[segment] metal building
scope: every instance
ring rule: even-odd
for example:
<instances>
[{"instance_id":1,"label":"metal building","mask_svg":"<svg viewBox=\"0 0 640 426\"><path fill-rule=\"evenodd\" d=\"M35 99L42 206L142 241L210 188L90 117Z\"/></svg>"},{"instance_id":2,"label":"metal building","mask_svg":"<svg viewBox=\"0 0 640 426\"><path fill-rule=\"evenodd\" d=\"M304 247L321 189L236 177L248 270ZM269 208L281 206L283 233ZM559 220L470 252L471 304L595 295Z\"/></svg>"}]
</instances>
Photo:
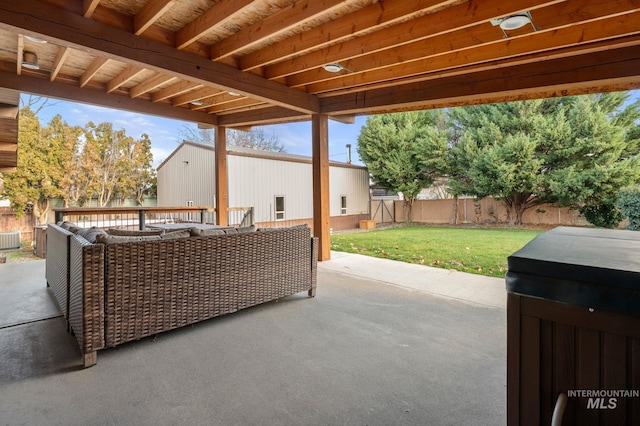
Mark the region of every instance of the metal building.
<instances>
[{"instance_id":1,"label":"metal building","mask_svg":"<svg viewBox=\"0 0 640 426\"><path fill-rule=\"evenodd\" d=\"M281 153L254 150L238 147L229 147L227 155L229 207L252 207L254 221L259 226L284 226L307 223L311 226L313 217L312 166L310 157ZM158 206L203 205L215 206L215 152L212 146L189 142L184 142L157 168ZM331 161L329 169L331 227L335 230L356 228L360 220L369 220L369 176L366 167ZM231 218L229 223L238 223ZM213 222L213 216L208 220Z\"/></svg>"}]
</instances>

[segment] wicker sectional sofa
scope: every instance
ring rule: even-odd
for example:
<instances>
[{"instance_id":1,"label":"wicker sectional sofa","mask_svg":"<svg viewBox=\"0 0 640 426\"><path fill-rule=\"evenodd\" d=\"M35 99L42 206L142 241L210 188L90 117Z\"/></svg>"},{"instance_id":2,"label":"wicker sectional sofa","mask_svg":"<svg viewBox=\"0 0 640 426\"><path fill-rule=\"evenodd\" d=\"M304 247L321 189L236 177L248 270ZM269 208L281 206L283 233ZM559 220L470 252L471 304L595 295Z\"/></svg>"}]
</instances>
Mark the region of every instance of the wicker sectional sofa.
<instances>
[{"instance_id":1,"label":"wicker sectional sofa","mask_svg":"<svg viewBox=\"0 0 640 426\"><path fill-rule=\"evenodd\" d=\"M82 236L83 232L72 232L52 223L47 230L46 280L59 306L67 319L68 328L75 335L82 353L85 367L95 364L99 350L194 323L304 291L313 297L316 289L318 239L311 236L309 227L270 229L230 234L202 236L181 236L162 239L158 237L123 238L103 243L91 242Z\"/></svg>"}]
</instances>

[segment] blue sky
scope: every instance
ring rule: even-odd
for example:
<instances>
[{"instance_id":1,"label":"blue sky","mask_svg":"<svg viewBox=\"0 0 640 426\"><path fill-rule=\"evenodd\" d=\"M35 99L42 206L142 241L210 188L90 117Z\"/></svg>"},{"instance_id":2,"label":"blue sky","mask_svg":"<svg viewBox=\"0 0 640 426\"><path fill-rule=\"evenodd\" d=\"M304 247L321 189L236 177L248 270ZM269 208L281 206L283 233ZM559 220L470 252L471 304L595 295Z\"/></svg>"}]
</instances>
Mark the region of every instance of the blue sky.
<instances>
[{"instance_id":1,"label":"blue sky","mask_svg":"<svg viewBox=\"0 0 640 426\"><path fill-rule=\"evenodd\" d=\"M183 140L184 128L189 123L181 121L90 105L51 99L38 115L42 125L47 125L53 116L60 114L65 122L73 126L77 125L83 127L90 121L96 123L109 122L113 124L114 129L124 129L127 135L134 138L138 138L144 133L148 134L152 143L152 150L154 161L156 167L173 152ZM357 155L357 139L361 128L365 123L367 117L356 117L356 124L343 124L329 120L329 152L330 160L341 161L347 161L347 144L352 144L352 164L362 164ZM266 136L276 135L280 143L284 145L287 153L300 155L311 156L311 122L272 125L263 127Z\"/></svg>"}]
</instances>

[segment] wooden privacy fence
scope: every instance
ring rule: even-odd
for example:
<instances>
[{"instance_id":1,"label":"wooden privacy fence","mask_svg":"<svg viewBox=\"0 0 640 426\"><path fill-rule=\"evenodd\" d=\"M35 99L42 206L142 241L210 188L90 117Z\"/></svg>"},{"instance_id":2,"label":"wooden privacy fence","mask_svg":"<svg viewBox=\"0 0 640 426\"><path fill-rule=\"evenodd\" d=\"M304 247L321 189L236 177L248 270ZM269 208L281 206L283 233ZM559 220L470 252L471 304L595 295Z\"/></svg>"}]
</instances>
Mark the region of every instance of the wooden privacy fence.
<instances>
[{"instance_id":1,"label":"wooden privacy fence","mask_svg":"<svg viewBox=\"0 0 640 426\"><path fill-rule=\"evenodd\" d=\"M507 222L507 211L502 203L490 197L477 201L472 198L459 198L458 203L458 223L490 223ZM538 225L558 225L581 226L588 225L587 221L578 211L565 208L559 208L546 204L527 210L523 216L523 224ZM454 199L435 199L433 200L417 200L413 203L412 212L412 221L418 223L448 224L452 222ZM404 222L404 202L400 200L394 200L395 222ZM372 212L374 212L373 205L374 201L372 201Z\"/></svg>"},{"instance_id":2,"label":"wooden privacy fence","mask_svg":"<svg viewBox=\"0 0 640 426\"><path fill-rule=\"evenodd\" d=\"M34 238L34 232L35 220L34 215L30 212L19 218L17 216L15 211L8 207L0 207L0 232L20 232L20 237L21 241L32 241Z\"/></svg>"}]
</instances>

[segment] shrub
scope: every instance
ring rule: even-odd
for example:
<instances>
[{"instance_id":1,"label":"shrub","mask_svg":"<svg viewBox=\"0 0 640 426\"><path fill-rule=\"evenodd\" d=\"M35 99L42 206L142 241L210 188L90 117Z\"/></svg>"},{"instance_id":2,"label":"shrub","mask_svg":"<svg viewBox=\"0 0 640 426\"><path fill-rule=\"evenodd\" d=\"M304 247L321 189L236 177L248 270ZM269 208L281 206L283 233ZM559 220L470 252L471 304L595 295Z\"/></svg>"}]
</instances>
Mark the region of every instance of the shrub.
<instances>
[{"instance_id":1,"label":"shrub","mask_svg":"<svg viewBox=\"0 0 640 426\"><path fill-rule=\"evenodd\" d=\"M616 205L620 210L622 214L628 218L629 222L626 229L640 231L640 189L636 188L622 191L618 193L617 201Z\"/></svg>"},{"instance_id":2,"label":"shrub","mask_svg":"<svg viewBox=\"0 0 640 426\"><path fill-rule=\"evenodd\" d=\"M585 206L580 209L580 213L582 213L588 222L598 227L611 228L617 227L624 218L623 214L613 202L609 201L603 201L603 203L595 206Z\"/></svg>"}]
</instances>

